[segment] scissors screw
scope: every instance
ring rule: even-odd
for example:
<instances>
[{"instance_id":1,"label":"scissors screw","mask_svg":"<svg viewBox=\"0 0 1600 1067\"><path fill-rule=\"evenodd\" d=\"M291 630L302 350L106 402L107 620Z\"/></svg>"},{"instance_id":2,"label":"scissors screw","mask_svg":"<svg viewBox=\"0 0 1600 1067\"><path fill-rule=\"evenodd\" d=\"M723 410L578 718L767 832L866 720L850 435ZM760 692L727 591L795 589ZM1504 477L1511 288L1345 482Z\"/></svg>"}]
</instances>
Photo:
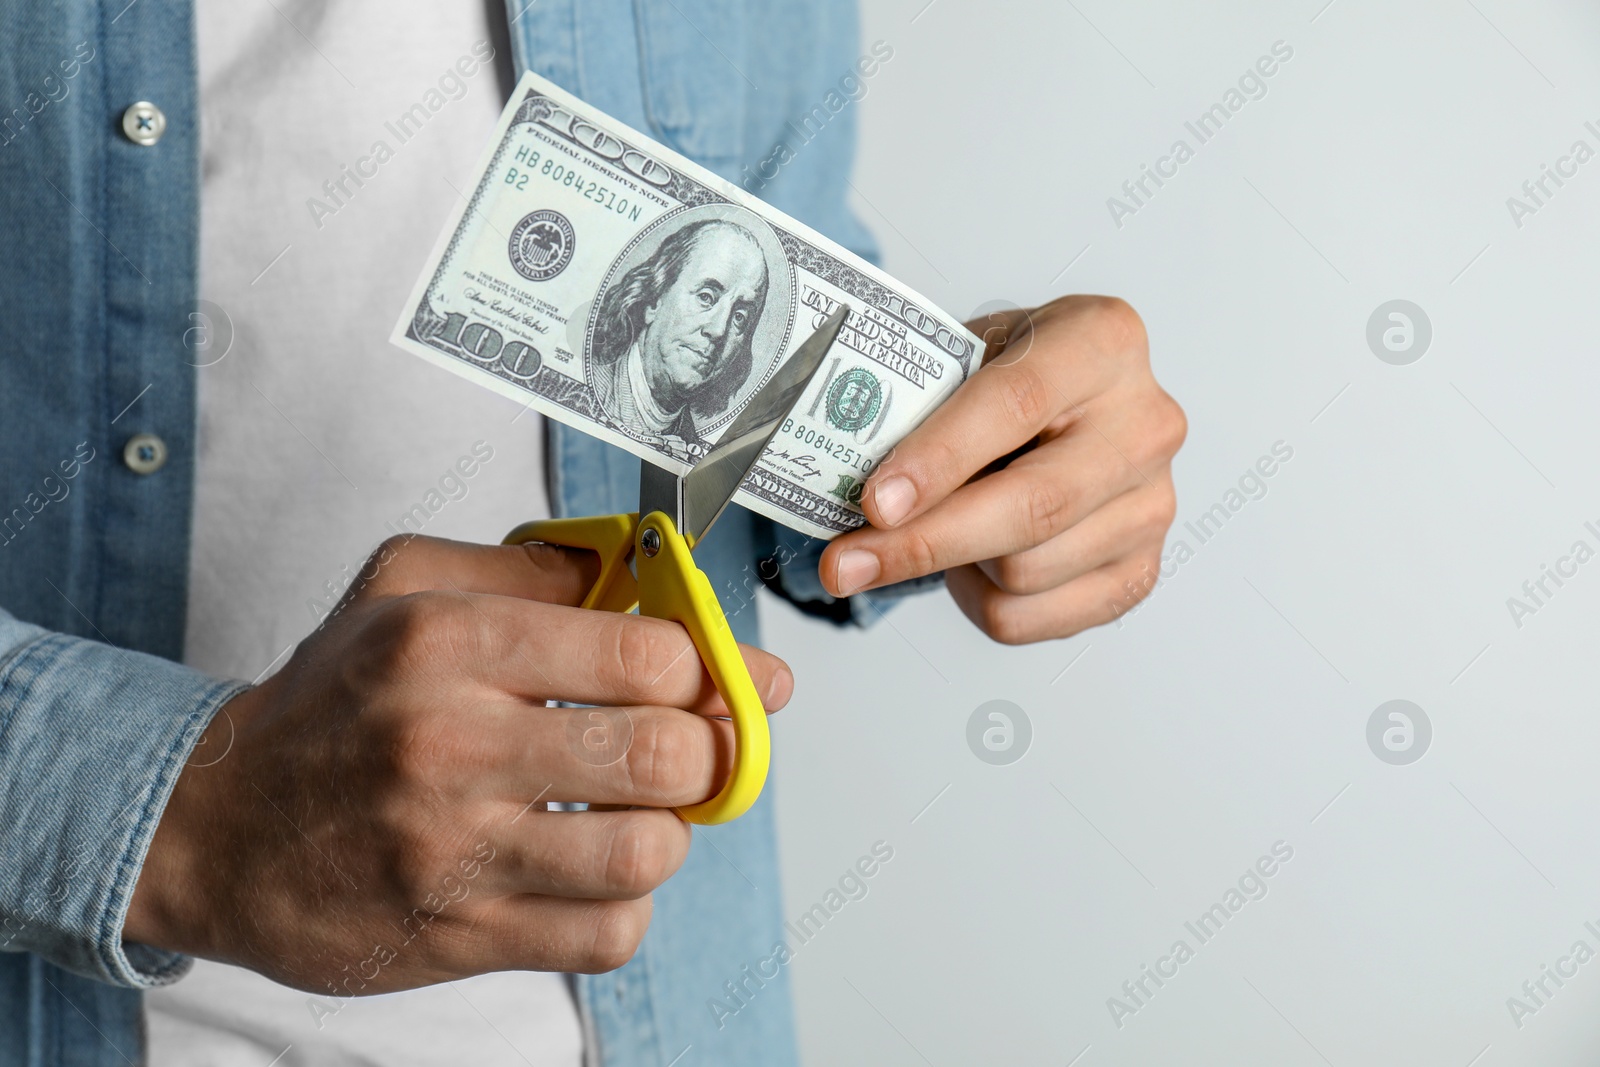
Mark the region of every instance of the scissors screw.
<instances>
[{"instance_id":1,"label":"scissors screw","mask_svg":"<svg viewBox=\"0 0 1600 1067\"><path fill-rule=\"evenodd\" d=\"M645 556L654 558L661 548L661 540L659 531L652 527L644 530L640 538L640 545Z\"/></svg>"}]
</instances>

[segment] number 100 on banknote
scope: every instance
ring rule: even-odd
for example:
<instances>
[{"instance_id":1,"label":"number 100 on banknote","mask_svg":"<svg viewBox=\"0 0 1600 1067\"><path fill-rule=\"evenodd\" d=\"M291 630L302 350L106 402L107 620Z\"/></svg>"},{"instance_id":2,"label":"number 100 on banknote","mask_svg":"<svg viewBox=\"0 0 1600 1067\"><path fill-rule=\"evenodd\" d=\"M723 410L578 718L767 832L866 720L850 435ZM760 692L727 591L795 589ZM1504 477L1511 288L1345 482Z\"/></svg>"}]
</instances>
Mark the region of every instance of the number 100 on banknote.
<instances>
[{"instance_id":1,"label":"number 100 on banknote","mask_svg":"<svg viewBox=\"0 0 1600 1067\"><path fill-rule=\"evenodd\" d=\"M984 346L968 329L883 272L739 188L530 73L523 77L499 122L470 193L457 207L396 325L394 343L415 354L679 474L710 449L756 391L836 307L846 305L845 324L815 379L738 491L737 502L797 530L828 539L863 524L859 495L872 467L975 370Z\"/></svg>"}]
</instances>

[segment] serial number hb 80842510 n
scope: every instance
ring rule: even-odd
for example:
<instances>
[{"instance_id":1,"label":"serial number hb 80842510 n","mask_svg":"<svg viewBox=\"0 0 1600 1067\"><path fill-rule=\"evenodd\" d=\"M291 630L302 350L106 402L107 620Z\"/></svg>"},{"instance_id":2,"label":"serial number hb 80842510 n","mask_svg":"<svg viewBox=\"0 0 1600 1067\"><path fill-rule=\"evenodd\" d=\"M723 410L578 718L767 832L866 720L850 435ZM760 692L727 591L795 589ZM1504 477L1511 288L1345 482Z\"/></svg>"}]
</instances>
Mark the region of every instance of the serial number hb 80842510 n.
<instances>
[{"instance_id":1,"label":"serial number hb 80842510 n","mask_svg":"<svg viewBox=\"0 0 1600 1067\"><path fill-rule=\"evenodd\" d=\"M631 205L627 197L595 180L585 178L573 164L561 162L525 145L519 147L514 156L517 165L508 166L502 182L520 191L526 190L531 176L542 176L557 184L573 189L578 195L609 210L628 217L629 221L638 221L642 210L638 204Z\"/></svg>"},{"instance_id":2,"label":"serial number hb 80842510 n","mask_svg":"<svg viewBox=\"0 0 1600 1067\"><path fill-rule=\"evenodd\" d=\"M775 444L778 438L791 437L799 442L865 474L869 474L878 461L844 442L837 440L828 432L816 429L791 416L785 420L779 429Z\"/></svg>"}]
</instances>

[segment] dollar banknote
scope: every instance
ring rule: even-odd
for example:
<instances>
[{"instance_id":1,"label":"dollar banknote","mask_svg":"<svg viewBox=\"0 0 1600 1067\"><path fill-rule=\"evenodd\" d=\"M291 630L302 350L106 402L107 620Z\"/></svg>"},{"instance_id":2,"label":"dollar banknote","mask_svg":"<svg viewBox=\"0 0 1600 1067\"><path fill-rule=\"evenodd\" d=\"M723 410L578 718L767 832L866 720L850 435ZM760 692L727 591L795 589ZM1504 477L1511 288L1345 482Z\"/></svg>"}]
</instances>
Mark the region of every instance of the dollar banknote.
<instances>
[{"instance_id":1,"label":"dollar banknote","mask_svg":"<svg viewBox=\"0 0 1600 1067\"><path fill-rule=\"evenodd\" d=\"M669 470L682 474L712 447L751 396L842 302L846 322L817 374L739 490L734 501L802 532L828 539L863 524L860 495L873 467L975 370L984 349L980 339L895 279L771 206L534 74L519 82L486 151L474 184L464 195L402 313L392 338L400 347Z\"/></svg>"}]
</instances>

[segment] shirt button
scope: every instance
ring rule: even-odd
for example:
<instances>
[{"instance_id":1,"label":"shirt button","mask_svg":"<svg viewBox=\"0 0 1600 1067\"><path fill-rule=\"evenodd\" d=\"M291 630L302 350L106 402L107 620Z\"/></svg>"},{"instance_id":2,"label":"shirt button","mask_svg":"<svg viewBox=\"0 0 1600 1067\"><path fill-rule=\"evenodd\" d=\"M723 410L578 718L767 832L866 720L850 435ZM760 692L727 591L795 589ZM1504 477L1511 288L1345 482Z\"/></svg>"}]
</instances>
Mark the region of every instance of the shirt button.
<instances>
[{"instance_id":1,"label":"shirt button","mask_svg":"<svg viewBox=\"0 0 1600 1067\"><path fill-rule=\"evenodd\" d=\"M133 104L126 109L122 117L122 129L126 136L135 143L144 146L151 146L157 143L163 134L166 126L166 119L164 113L152 103L142 101Z\"/></svg>"},{"instance_id":2,"label":"shirt button","mask_svg":"<svg viewBox=\"0 0 1600 1067\"><path fill-rule=\"evenodd\" d=\"M127 468L140 475L153 474L164 466L168 457L168 447L161 438L153 434L141 433L129 439L123 450L123 458Z\"/></svg>"}]
</instances>

